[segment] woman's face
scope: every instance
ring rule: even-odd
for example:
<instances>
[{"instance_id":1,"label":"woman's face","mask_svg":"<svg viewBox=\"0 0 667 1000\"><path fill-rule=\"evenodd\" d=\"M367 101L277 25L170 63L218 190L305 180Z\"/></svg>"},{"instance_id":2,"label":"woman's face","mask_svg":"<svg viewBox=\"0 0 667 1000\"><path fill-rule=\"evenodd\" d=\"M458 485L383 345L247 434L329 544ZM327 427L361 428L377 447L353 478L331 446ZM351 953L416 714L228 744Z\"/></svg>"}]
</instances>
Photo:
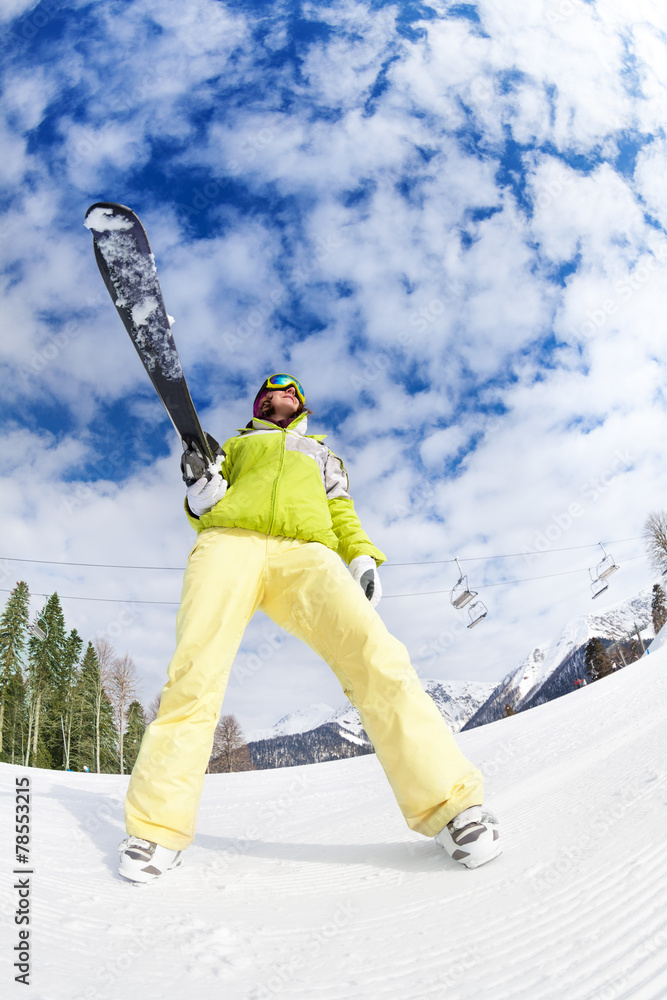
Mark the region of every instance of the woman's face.
<instances>
[{"instance_id":1,"label":"woman's face","mask_svg":"<svg viewBox=\"0 0 667 1000\"><path fill-rule=\"evenodd\" d=\"M300 403L294 386L288 386L287 388L274 390L268 393L262 403L262 412L267 415L270 413L273 419L281 420L294 415L299 408Z\"/></svg>"}]
</instances>

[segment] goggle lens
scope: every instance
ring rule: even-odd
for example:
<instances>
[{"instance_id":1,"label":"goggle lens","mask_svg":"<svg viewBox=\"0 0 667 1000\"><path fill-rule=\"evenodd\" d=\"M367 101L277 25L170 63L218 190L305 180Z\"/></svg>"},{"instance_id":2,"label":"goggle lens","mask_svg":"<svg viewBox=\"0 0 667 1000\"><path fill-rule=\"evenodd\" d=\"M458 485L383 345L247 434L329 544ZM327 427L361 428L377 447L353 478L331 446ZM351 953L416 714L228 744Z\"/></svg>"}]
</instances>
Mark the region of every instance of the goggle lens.
<instances>
[{"instance_id":1,"label":"goggle lens","mask_svg":"<svg viewBox=\"0 0 667 1000\"><path fill-rule=\"evenodd\" d=\"M266 389L278 389L285 388L291 385L295 387L296 391L301 403L305 403L305 393L300 381L285 373L279 373L271 376L266 380Z\"/></svg>"}]
</instances>

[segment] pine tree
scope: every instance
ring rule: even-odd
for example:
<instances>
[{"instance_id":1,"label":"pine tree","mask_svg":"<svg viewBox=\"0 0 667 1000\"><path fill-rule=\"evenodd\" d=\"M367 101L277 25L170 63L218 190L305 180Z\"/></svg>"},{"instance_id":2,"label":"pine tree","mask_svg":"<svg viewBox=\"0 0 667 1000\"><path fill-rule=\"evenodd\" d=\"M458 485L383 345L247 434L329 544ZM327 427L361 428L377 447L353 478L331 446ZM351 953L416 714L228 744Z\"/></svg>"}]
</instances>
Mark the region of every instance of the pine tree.
<instances>
[{"instance_id":1,"label":"pine tree","mask_svg":"<svg viewBox=\"0 0 667 1000\"><path fill-rule=\"evenodd\" d=\"M585 648L585 664L588 677L591 681L595 681L613 672L614 665L607 653L604 644L600 638L596 637L589 640Z\"/></svg>"},{"instance_id":2,"label":"pine tree","mask_svg":"<svg viewBox=\"0 0 667 1000\"><path fill-rule=\"evenodd\" d=\"M104 689L100 700L99 717L99 768L101 773L110 773L117 774L120 770L120 756L119 751L120 739L115 720L114 708Z\"/></svg>"},{"instance_id":3,"label":"pine tree","mask_svg":"<svg viewBox=\"0 0 667 1000\"><path fill-rule=\"evenodd\" d=\"M130 773L135 764L146 726L145 714L142 706L139 701L135 699L130 704L127 715L127 727L125 732L123 745L124 753L124 773Z\"/></svg>"},{"instance_id":4,"label":"pine tree","mask_svg":"<svg viewBox=\"0 0 667 1000\"><path fill-rule=\"evenodd\" d=\"M49 749L56 766L69 767L69 762L71 743L71 734L74 694L78 678L77 667L83 643L77 631L73 629L65 639L62 653L50 698L48 699L49 713L52 723L49 745Z\"/></svg>"},{"instance_id":5,"label":"pine tree","mask_svg":"<svg viewBox=\"0 0 667 1000\"><path fill-rule=\"evenodd\" d=\"M665 592L662 586L657 583L653 585L651 611L654 633L656 636L667 620L667 608Z\"/></svg>"},{"instance_id":6,"label":"pine tree","mask_svg":"<svg viewBox=\"0 0 667 1000\"><path fill-rule=\"evenodd\" d=\"M104 773L118 773L118 734L114 723L112 706L104 690L98 653L90 641L84 654L73 695L71 765L73 769L81 770L86 766L91 772Z\"/></svg>"},{"instance_id":7,"label":"pine tree","mask_svg":"<svg viewBox=\"0 0 667 1000\"><path fill-rule=\"evenodd\" d=\"M57 733L60 721L54 713L54 701L63 683L63 673L66 669L66 642L64 618L58 594L54 593L48 599L39 617L39 622L46 632L46 638L42 640L32 635L29 642L28 677L29 712L29 735L25 763L36 767L51 768L58 765L62 756L62 739L58 740ZM50 751L55 747L56 761Z\"/></svg>"},{"instance_id":8,"label":"pine tree","mask_svg":"<svg viewBox=\"0 0 667 1000\"><path fill-rule=\"evenodd\" d=\"M92 771L98 770L95 766L97 755L95 696L99 683L99 670L93 644L89 642L82 658L73 693L71 732L69 753L70 769L80 771L85 765Z\"/></svg>"},{"instance_id":9,"label":"pine tree","mask_svg":"<svg viewBox=\"0 0 667 1000\"><path fill-rule=\"evenodd\" d=\"M26 583L20 580L10 595L0 620L0 759L12 763L19 759L19 749L22 740L24 727L25 695L23 671L29 614L28 606L29 591Z\"/></svg>"}]
</instances>

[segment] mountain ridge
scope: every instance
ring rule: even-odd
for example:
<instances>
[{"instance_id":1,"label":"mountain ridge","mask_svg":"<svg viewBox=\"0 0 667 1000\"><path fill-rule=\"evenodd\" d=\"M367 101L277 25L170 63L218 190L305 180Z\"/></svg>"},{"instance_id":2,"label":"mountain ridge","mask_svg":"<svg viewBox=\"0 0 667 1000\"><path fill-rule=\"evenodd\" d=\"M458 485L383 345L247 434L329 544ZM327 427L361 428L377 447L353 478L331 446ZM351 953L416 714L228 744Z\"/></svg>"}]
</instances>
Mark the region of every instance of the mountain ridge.
<instances>
[{"instance_id":1,"label":"mountain ridge","mask_svg":"<svg viewBox=\"0 0 667 1000\"><path fill-rule=\"evenodd\" d=\"M335 709L320 703L311 705L284 716L270 729L252 730L246 737L253 765L257 769L300 765L374 753L373 747L364 730L357 710L348 702ZM443 681L427 678L422 684L452 731L457 733L477 709L495 689L493 682L461 681Z\"/></svg>"}]
</instances>

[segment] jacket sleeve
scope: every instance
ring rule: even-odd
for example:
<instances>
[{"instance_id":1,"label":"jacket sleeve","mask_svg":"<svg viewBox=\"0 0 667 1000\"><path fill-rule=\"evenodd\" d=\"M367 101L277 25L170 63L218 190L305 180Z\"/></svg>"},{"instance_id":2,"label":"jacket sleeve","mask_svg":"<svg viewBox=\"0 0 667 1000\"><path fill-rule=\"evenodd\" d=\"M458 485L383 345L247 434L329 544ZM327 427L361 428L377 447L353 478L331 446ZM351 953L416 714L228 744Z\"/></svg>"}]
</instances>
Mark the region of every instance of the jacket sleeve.
<instances>
[{"instance_id":1,"label":"jacket sleeve","mask_svg":"<svg viewBox=\"0 0 667 1000\"><path fill-rule=\"evenodd\" d=\"M338 541L338 552L348 565L358 555L370 555L378 565L386 561L386 555L374 545L362 527L349 492L349 481L342 460L329 451L324 470L324 482L333 529Z\"/></svg>"}]
</instances>

